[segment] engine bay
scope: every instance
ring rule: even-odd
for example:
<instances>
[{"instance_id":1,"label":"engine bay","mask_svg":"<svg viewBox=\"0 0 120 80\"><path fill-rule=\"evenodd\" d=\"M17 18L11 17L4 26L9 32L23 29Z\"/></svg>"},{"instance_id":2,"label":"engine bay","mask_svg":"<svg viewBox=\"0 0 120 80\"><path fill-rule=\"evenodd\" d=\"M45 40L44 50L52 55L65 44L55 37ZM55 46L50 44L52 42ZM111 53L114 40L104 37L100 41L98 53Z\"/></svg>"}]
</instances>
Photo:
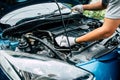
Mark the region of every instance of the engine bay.
<instances>
[{"instance_id":1,"label":"engine bay","mask_svg":"<svg viewBox=\"0 0 120 80\"><path fill-rule=\"evenodd\" d=\"M30 25L32 24L25 24L24 26L22 25L6 29L2 34L12 39L17 39L19 42L16 50L14 51L20 51L29 53L34 54L40 55L41 56L45 56L62 60L72 62L70 63L75 63L88 61L94 58L97 58L108 53L113 50L118 46L119 42L119 34L120 30L118 28L116 31L112 36L106 39L92 42L87 42L79 44L77 44L68 48L64 47L60 47L56 42L55 39L57 36L66 35L67 32L67 36L76 37L82 36L83 35L101 26L103 24L99 20L90 18L79 14L75 14L76 15L71 16L71 18L65 18L64 23L65 21L65 28L63 25L61 20L54 20L54 19L50 21L49 18L43 25L31 26ZM79 17L75 18L73 17L77 15L77 16L79 15ZM28 29L28 27L31 27L31 29ZM36 22L40 20L35 21ZM13 33L10 33L11 32Z\"/></svg>"}]
</instances>

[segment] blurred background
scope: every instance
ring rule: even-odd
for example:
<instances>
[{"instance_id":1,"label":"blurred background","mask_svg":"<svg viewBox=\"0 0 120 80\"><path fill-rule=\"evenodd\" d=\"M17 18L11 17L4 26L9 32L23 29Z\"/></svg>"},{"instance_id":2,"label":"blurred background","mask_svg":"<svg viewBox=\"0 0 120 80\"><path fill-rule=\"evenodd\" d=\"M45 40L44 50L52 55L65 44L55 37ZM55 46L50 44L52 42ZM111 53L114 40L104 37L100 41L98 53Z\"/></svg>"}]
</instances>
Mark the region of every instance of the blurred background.
<instances>
[{"instance_id":1,"label":"blurred background","mask_svg":"<svg viewBox=\"0 0 120 80\"><path fill-rule=\"evenodd\" d=\"M101 20L103 20L105 12L105 10L102 10L98 11L84 11L84 15L95 18ZM98 1L101 1L99 0L91 0L90 4L91 3L94 3Z\"/></svg>"}]
</instances>

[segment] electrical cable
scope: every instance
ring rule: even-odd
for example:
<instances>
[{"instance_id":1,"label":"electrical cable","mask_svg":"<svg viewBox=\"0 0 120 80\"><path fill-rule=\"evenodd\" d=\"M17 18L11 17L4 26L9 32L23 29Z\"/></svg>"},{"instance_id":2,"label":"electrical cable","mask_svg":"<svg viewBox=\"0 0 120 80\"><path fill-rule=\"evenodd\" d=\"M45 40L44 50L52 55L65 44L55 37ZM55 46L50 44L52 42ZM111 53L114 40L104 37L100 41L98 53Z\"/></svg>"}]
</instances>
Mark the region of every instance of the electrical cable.
<instances>
[{"instance_id":1,"label":"electrical cable","mask_svg":"<svg viewBox=\"0 0 120 80\"><path fill-rule=\"evenodd\" d=\"M37 37L27 34L22 36L24 36L24 37L32 39L39 41L52 51L58 58L65 61L65 57L63 56L61 52L55 51L55 49L51 46L49 45L41 39Z\"/></svg>"},{"instance_id":2,"label":"electrical cable","mask_svg":"<svg viewBox=\"0 0 120 80\"><path fill-rule=\"evenodd\" d=\"M65 23L62 15L60 6L59 5L57 0L54 0L59 10L61 18L63 24L63 28L65 32L65 34L67 38L68 44L70 49L70 53L71 54L67 55L67 57L71 57L72 55L72 51L68 37L68 36Z\"/></svg>"}]
</instances>

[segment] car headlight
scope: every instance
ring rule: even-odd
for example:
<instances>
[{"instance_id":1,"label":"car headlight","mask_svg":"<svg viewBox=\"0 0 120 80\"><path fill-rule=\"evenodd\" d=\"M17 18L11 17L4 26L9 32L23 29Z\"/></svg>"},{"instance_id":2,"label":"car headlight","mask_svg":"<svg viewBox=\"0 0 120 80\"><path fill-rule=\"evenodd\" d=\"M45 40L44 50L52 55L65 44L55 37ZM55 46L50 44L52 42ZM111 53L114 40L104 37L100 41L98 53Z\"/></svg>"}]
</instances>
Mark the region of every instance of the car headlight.
<instances>
[{"instance_id":1,"label":"car headlight","mask_svg":"<svg viewBox=\"0 0 120 80\"><path fill-rule=\"evenodd\" d=\"M25 53L22 53L10 51L5 51L1 50L0 53L0 63L2 67L8 75L9 76L14 80L22 80L20 79L25 80L93 80L93 75L91 73L84 70L80 68L78 68L74 66L69 64L62 61L56 60L57 59L52 59L45 57L33 55Z\"/></svg>"}]
</instances>

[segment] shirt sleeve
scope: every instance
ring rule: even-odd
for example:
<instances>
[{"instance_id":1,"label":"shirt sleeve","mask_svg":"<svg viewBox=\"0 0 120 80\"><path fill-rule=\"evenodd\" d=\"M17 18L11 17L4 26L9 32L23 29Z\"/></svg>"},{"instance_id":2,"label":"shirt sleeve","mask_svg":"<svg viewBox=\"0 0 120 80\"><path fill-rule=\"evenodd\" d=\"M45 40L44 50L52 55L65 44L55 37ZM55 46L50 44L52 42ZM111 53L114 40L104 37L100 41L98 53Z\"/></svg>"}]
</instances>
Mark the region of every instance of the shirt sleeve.
<instances>
[{"instance_id":1,"label":"shirt sleeve","mask_svg":"<svg viewBox=\"0 0 120 80\"><path fill-rule=\"evenodd\" d=\"M116 19L120 19L120 0L109 0L109 4L108 4L105 16L107 18Z\"/></svg>"}]
</instances>

